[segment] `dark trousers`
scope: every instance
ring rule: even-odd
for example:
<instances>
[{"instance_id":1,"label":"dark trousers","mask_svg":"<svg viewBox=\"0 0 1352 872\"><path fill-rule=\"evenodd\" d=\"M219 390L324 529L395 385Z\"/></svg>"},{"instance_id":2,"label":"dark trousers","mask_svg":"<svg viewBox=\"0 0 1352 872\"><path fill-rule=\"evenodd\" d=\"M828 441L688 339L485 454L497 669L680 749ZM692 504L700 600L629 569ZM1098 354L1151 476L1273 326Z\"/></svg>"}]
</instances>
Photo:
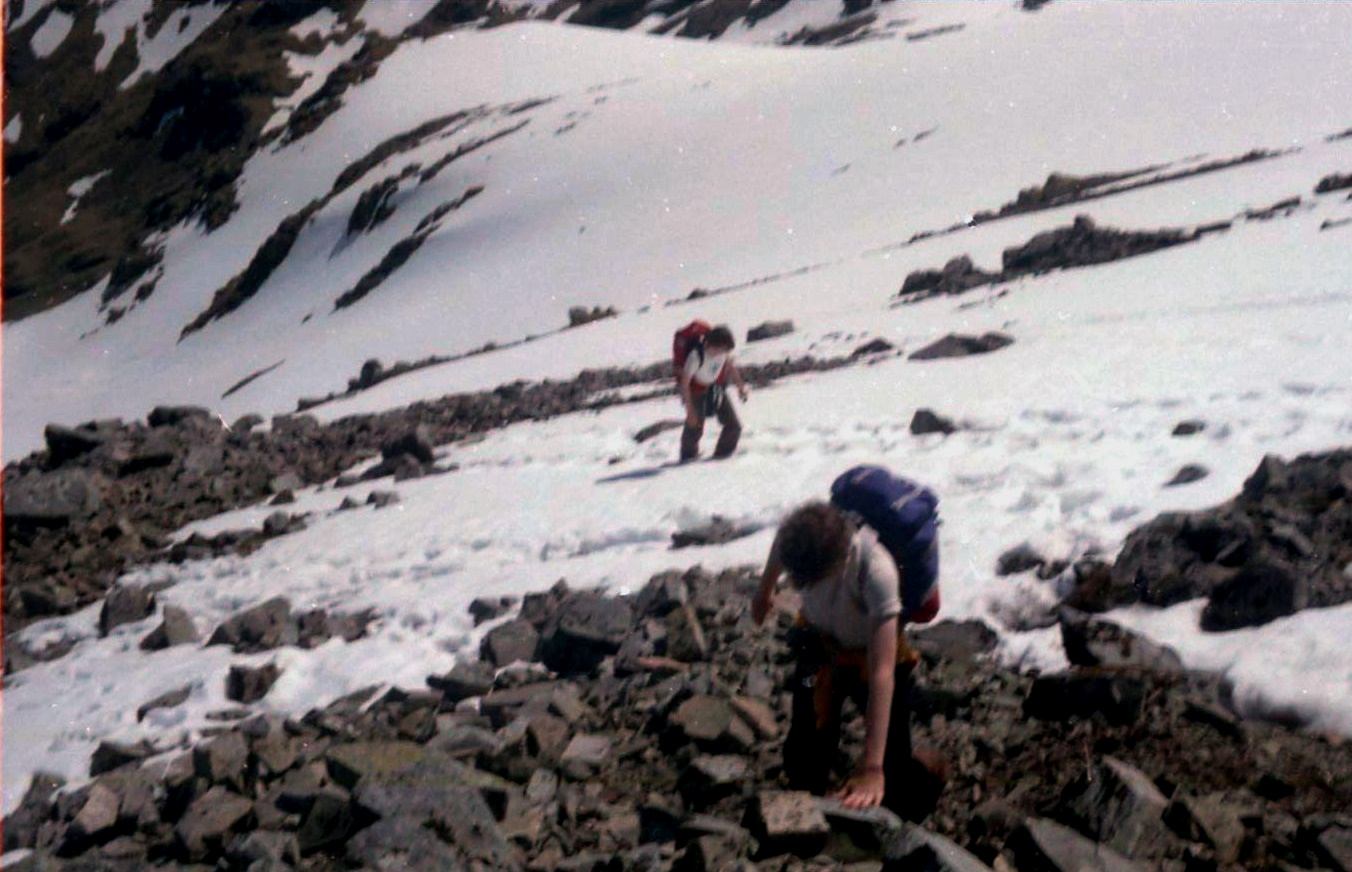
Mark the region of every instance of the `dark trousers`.
<instances>
[{"instance_id":1,"label":"dark trousers","mask_svg":"<svg viewBox=\"0 0 1352 872\"><path fill-rule=\"evenodd\" d=\"M867 710L868 688L866 671L854 665L841 666L826 651L818 634L809 628L795 628L792 644L798 657L793 679L791 724L784 746L784 769L791 788L823 795L830 785L832 768L839 754L842 705L847 698L852 699L862 712ZM883 805L906 819L919 820L927 813L916 809L916 763L912 756L910 709L913 663L897 664L884 763L885 793ZM823 700L817 689L822 680L830 682L830 696Z\"/></svg>"},{"instance_id":2,"label":"dark trousers","mask_svg":"<svg viewBox=\"0 0 1352 872\"><path fill-rule=\"evenodd\" d=\"M730 456L736 448L741 435L741 425L732 404L726 397L722 397L717 407L716 416L722 427L713 456L718 459ZM692 426L687 422L682 432L680 452L680 460L685 461L698 457L698 446L703 434L707 412L704 408L705 402L705 393L697 393L691 397L699 415L697 425Z\"/></svg>"}]
</instances>

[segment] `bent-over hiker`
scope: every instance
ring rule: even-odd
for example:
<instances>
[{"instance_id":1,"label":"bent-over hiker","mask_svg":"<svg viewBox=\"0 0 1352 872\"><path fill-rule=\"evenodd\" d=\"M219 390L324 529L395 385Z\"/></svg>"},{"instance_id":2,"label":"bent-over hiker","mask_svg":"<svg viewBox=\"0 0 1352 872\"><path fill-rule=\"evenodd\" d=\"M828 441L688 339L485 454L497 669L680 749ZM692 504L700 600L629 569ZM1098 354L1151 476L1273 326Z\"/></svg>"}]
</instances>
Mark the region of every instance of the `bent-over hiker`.
<instances>
[{"instance_id":1,"label":"bent-over hiker","mask_svg":"<svg viewBox=\"0 0 1352 872\"><path fill-rule=\"evenodd\" d=\"M784 770L791 788L825 794L830 784L832 766L839 753L842 705L848 697L864 712L865 732L863 751L851 776L831 794L849 808L866 808L881 804L907 819L922 819L934 806L943 777L912 757L909 705L913 671L919 659L901 627L911 615L905 613L898 563L870 526L855 523L845 511L830 503L815 500L800 507L784 518L771 548L752 607L753 619L762 624L773 608L775 587L783 574L801 595L801 611L790 637L796 657L790 730L784 745ZM841 477L834 492L852 474L887 473L876 467L860 467ZM933 564L937 573L937 551L932 518L927 520ZM937 589L931 580L933 607L937 611Z\"/></svg>"},{"instance_id":2,"label":"bent-over hiker","mask_svg":"<svg viewBox=\"0 0 1352 872\"><path fill-rule=\"evenodd\" d=\"M680 443L680 460L684 462L697 458L706 418L716 416L722 427L713 455L717 459L726 458L735 451L741 433L741 425L733 405L725 395L725 387L729 378L736 384L741 402L748 400L746 384L732 357L735 341L729 328L723 325L711 328L701 322L694 322L677 333L678 385L685 411L685 421Z\"/></svg>"}]
</instances>

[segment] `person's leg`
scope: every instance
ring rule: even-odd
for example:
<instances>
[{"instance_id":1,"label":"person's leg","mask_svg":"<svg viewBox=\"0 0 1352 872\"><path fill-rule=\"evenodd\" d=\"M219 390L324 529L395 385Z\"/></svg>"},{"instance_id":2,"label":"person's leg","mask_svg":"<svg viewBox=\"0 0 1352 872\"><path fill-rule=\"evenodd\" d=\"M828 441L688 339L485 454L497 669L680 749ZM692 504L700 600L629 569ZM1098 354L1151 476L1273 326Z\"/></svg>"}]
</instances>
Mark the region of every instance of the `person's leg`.
<instances>
[{"instance_id":1,"label":"person's leg","mask_svg":"<svg viewBox=\"0 0 1352 872\"><path fill-rule=\"evenodd\" d=\"M896 666L893 699L889 721L889 730L884 767L886 790L883 805L904 819L914 821L922 820L932 812L942 785L913 755L911 728L911 699L914 665L910 663L901 663Z\"/></svg>"},{"instance_id":2,"label":"person's leg","mask_svg":"<svg viewBox=\"0 0 1352 872\"><path fill-rule=\"evenodd\" d=\"M791 789L823 794L829 786L832 763L838 750L840 726L839 717L840 698L834 694L827 700L820 700L822 673L827 661L827 656L815 631L799 627L792 632L790 643L796 655L796 663L792 683L791 724L783 746L784 768ZM828 710L821 711L824 701Z\"/></svg>"},{"instance_id":3,"label":"person's leg","mask_svg":"<svg viewBox=\"0 0 1352 872\"><path fill-rule=\"evenodd\" d=\"M703 434L705 418L700 409L701 400L697 395L694 403L697 410L697 424L691 425L687 419L682 431L680 446L680 461L683 462L695 459L699 452L698 446Z\"/></svg>"},{"instance_id":4,"label":"person's leg","mask_svg":"<svg viewBox=\"0 0 1352 872\"><path fill-rule=\"evenodd\" d=\"M731 401L725 395L716 414L722 427L714 453L714 458L726 458L734 452L739 442L741 431L741 424Z\"/></svg>"}]
</instances>

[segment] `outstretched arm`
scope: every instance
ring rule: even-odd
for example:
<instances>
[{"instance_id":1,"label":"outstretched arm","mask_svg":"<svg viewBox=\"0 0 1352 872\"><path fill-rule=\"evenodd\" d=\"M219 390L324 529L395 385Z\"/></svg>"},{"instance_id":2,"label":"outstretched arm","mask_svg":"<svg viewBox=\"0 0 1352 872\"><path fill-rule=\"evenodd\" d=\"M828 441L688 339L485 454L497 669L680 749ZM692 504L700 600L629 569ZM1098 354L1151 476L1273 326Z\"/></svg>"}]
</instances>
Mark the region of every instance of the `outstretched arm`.
<instances>
[{"instance_id":1,"label":"outstretched arm","mask_svg":"<svg viewBox=\"0 0 1352 872\"><path fill-rule=\"evenodd\" d=\"M744 378L734 360L730 358L727 362L726 366L728 367L730 377L734 382L738 389L740 399L745 402L748 396L748 389Z\"/></svg>"},{"instance_id":2,"label":"outstretched arm","mask_svg":"<svg viewBox=\"0 0 1352 872\"><path fill-rule=\"evenodd\" d=\"M753 600L752 607L752 617L758 625L763 623L773 607L775 586L783 572L783 568L778 555L778 537L770 549L762 574L759 588Z\"/></svg>"},{"instance_id":3,"label":"outstretched arm","mask_svg":"<svg viewBox=\"0 0 1352 872\"><path fill-rule=\"evenodd\" d=\"M863 754L854 774L834 795L850 808L866 808L880 805L885 794L884 766L893 695L895 690L895 675L899 619L892 617L879 622L873 630L868 647L868 701L865 716L865 737Z\"/></svg>"}]
</instances>

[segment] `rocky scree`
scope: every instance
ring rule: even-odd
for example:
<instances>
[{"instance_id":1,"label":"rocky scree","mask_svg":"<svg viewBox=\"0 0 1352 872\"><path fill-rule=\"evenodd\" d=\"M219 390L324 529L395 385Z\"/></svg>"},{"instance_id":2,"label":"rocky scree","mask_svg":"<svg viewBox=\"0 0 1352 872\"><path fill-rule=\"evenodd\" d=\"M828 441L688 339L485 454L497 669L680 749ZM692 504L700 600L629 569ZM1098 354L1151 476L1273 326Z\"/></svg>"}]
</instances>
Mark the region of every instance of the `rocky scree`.
<instances>
[{"instance_id":1,"label":"rocky scree","mask_svg":"<svg viewBox=\"0 0 1352 872\"><path fill-rule=\"evenodd\" d=\"M365 689L294 720L247 712L182 750L104 746L91 762L92 781L62 791L60 779L39 775L4 827L5 849L33 849L9 869L101 869L336 870L340 869L625 870L1016 870L1347 870L1352 826L1345 801L1352 786L1352 745L1241 718L1226 706L1226 685L1215 676L1185 672L1159 649L1133 643L1131 632L1090 616L1065 613L1066 652L1075 666L1061 675L1023 675L1001 667L990 657L997 636L980 621L941 622L912 634L923 659L912 701L917 749L914 822L884 811L854 812L784 786L779 760L789 709L791 594L765 629L753 626L746 607L758 580L752 567L712 574L699 568L656 575L634 595L622 597L558 586L526 597L498 629L516 624L520 644L509 663L466 660L420 689ZM845 752L857 752L862 739L857 717L845 736Z\"/></svg>"}]
</instances>

